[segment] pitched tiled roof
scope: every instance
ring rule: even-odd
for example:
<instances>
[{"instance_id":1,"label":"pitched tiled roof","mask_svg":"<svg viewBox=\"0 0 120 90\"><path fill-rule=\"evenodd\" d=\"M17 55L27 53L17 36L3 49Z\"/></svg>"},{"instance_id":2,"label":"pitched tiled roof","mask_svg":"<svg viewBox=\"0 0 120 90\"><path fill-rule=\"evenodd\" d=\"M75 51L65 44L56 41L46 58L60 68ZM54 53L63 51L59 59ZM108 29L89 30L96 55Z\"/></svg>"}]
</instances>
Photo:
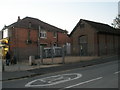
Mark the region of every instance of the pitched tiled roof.
<instances>
[{"instance_id":1,"label":"pitched tiled roof","mask_svg":"<svg viewBox=\"0 0 120 90\"><path fill-rule=\"evenodd\" d=\"M38 19L30 17L26 17L22 19L6 27L11 27L24 28L29 28L29 23L31 23L31 29L32 29L38 30L39 28L39 24L41 28L45 30L52 31L64 32L68 32L65 30L63 30L52 25L46 23Z\"/></svg>"},{"instance_id":2,"label":"pitched tiled roof","mask_svg":"<svg viewBox=\"0 0 120 90\"><path fill-rule=\"evenodd\" d=\"M78 23L70 34L71 36L72 34L75 30L78 25L83 21L84 21L90 25L94 28L95 28L96 32L105 33L116 34L120 34L120 30L114 28L106 24L96 22L87 20L81 19Z\"/></svg>"},{"instance_id":3,"label":"pitched tiled roof","mask_svg":"<svg viewBox=\"0 0 120 90\"><path fill-rule=\"evenodd\" d=\"M84 21L86 22L92 26L92 27L96 28L97 32L109 33L113 34L111 33L117 33L118 30L117 30L114 28L106 24L96 22L85 20ZM119 33L120 33L120 32L119 32Z\"/></svg>"}]
</instances>

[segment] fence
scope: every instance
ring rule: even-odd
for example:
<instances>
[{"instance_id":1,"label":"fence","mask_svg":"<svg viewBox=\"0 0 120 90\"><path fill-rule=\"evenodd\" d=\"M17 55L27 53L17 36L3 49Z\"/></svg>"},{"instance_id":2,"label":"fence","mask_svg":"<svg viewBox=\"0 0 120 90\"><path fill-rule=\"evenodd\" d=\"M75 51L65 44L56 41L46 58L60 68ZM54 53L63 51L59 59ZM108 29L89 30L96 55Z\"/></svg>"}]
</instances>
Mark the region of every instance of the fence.
<instances>
[{"instance_id":1,"label":"fence","mask_svg":"<svg viewBox=\"0 0 120 90\"><path fill-rule=\"evenodd\" d=\"M41 63L43 64L45 59L50 58L51 58L51 62L53 65L54 61L53 63L53 58L59 57L63 59L59 61L63 61L60 63L64 63L65 52L66 52L65 46L61 47L53 47L43 48L41 45L40 50L40 55ZM43 61L43 59L44 59L44 60ZM48 60L48 62L49 62L49 61Z\"/></svg>"},{"instance_id":2,"label":"fence","mask_svg":"<svg viewBox=\"0 0 120 90\"><path fill-rule=\"evenodd\" d=\"M95 48L97 47L92 46L92 45L87 48L87 50L79 51L81 50L80 46L76 45L71 47L72 48L71 53L68 53L67 48L66 46L62 47L47 47L49 48L40 47L40 51L39 51L40 53L38 57L38 54L36 54L34 53L35 52L36 49L37 52L37 48L35 48L35 49L32 55L32 52L30 52L30 54L30 55L26 52L28 51L32 51L32 49L34 49L34 48L28 48L30 50L23 49L21 49L22 52L24 50L25 53L23 53L21 52L22 53L22 56L27 54L28 56L28 57L31 56L34 56L35 57L34 62L35 64L32 66L29 65L29 59L18 61L17 64L8 66L5 65L5 72L6 70L11 71L24 70L32 68L39 68L43 66L44 65L62 64L69 63L79 62L81 61L92 60L100 57L96 55L99 54L100 56L104 56L102 55L107 56L108 54L108 57L112 55L118 55L118 48L113 49L109 48L111 49L103 49L99 50ZM81 52L84 53L86 54L81 54ZM112 52L108 52L110 51L112 50ZM98 50L99 52L99 53L97 52ZM104 46L103 48L105 48ZM20 49L19 51L20 53ZM21 54L18 54L20 55L21 55Z\"/></svg>"},{"instance_id":3,"label":"fence","mask_svg":"<svg viewBox=\"0 0 120 90\"><path fill-rule=\"evenodd\" d=\"M44 48L43 51L43 56L44 58L48 58L52 57L53 54L53 57L61 57L62 55L62 47L50 47L52 48L48 47L50 48Z\"/></svg>"}]
</instances>

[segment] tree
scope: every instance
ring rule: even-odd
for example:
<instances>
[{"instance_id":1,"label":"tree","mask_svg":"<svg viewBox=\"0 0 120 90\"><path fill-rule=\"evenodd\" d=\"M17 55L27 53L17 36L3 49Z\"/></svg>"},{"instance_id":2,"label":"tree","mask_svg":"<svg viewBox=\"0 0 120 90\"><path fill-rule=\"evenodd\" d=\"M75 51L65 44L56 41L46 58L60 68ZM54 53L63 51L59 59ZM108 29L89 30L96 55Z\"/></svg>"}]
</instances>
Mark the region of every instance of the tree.
<instances>
[{"instance_id":1,"label":"tree","mask_svg":"<svg viewBox=\"0 0 120 90\"><path fill-rule=\"evenodd\" d=\"M119 28L120 30L120 15L119 15L114 19L112 24L114 28Z\"/></svg>"}]
</instances>

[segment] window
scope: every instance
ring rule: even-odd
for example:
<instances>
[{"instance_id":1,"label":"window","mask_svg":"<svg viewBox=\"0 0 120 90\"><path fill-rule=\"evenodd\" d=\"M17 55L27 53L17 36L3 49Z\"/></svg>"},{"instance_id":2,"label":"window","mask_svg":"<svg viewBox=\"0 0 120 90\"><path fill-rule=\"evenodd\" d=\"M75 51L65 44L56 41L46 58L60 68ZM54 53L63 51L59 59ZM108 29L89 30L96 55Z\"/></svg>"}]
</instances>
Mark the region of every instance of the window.
<instances>
[{"instance_id":1,"label":"window","mask_svg":"<svg viewBox=\"0 0 120 90\"><path fill-rule=\"evenodd\" d=\"M47 37L46 32L45 30L41 30L40 33L40 38L46 38Z\"/></svg>"},{"instance_id":2,"label":"window","mask_svg":"<svg viewBox=\"0 0 120 90\"><path fill-rule=\"evenodd\" d=\"M32 24L33 23L29 22L29 26L27 27L31 28Z\"/></svg>"},{"instance_id":3,"label":"window","mask_svg":"<svg viewBox=\"0 0 120 90\"><path fill-rule=\"evenodd\" d=\"M87 36L82 36L79 38L80 42L81 43L87 43Z\"/></svg>"},{"instance_id":4,"label":"window","mask_svg":"<svg viewBox=\"0 0 120 90\"><path fill-rule=\"evenodd\" d=\"M85 24L84 23L80 23L80 28L84 28L85 26Z\"/></svg>"},{"instance_id":5,"label":"window","mask_svg":"<svg viewBox=\"0 0 120 90\"><path fill-rule=\"evenodd\" d=\"M8 36L8 29L4 29L6 30L3 30L3 38L7 38Z\"/></svg>"},{"instance_id":6,"label":"window","mask_svg":"<svg viewBox=\"0 0 120 90\"><path fill-rule=\"evenodd\" d=\"M53 35L55 39L57 36L57 32L53 32Z\"/></svg>"}]
</instances>

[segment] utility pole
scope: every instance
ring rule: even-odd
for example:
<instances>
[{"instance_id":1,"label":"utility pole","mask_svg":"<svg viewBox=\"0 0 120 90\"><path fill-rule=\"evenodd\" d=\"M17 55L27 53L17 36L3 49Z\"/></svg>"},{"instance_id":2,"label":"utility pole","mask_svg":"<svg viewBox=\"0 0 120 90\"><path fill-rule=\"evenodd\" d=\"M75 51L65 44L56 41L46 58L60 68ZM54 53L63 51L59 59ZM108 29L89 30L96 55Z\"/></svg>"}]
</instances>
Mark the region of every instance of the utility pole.
<instances>
[{"instance_id":1,"label":"utility pole","mask_svg":"<svg viewBox=\"0 0 120 90\"><path fill-rule=\"evenodd\" d=\"M65 64L65 46L63 46L62 49L62 63Z\"/></svg>"},{"instance_id":2,"label":"utility pole","mask_svg":"<svg viewBox=\"0 0 120 90\"><path fill-rule=\"evenodd\" d=\"M41 28L39 24L39 28L38 26L39 29L38 34L38 55L41 61L41 63L43 63L42 60L42 50L41 52L42 48L41 46L40 48L40 36Z\"/></svg>"}]
</instances>

